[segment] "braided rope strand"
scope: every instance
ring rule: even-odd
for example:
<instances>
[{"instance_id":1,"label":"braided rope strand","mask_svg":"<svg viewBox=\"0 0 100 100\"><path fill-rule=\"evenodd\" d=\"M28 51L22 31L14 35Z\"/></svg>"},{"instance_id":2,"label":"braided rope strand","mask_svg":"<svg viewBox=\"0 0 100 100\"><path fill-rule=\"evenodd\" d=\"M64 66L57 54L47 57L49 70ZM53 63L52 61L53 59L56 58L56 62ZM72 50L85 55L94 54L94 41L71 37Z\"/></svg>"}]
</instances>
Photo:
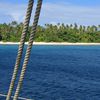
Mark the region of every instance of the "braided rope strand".
<instances>
[{"instance_id":1,"label":"braided rope strand","mask_svg":"<svg viewBox=\"0 0 100 100\"><path fill-rule=\"evenodd\" d=\"M30 55L33 43L34 36L36 32L37 27L40 14L42 4L42 0L38 0L37 6L35 14L34 21L31 34L30 36L28 45L25 57L22 69L19 81L17 87L14 97L14 99L12 100L17 100L18 98L19 93L23 82L24 77L26 70L28 62Z\"/></svg>"},{"instance_id":2,"label":"braided rope strand","mask_svg":"<svg viewBox=\"0 0 100 100\"><path fill-rule=\"evenodd\" d=\"M18 71L18 67L19 69L21 59L24 46L25 39L29 25L31 15L33 6L34 0L29 0L29 2L28 6L25 20L22 34L19 47L18 54L16 60L15 66L12 78L9 89L8 94L6 100L10 100L10 99L12 92L12 91L14 87L14 85Z\"/></svg>"}]
</instances>

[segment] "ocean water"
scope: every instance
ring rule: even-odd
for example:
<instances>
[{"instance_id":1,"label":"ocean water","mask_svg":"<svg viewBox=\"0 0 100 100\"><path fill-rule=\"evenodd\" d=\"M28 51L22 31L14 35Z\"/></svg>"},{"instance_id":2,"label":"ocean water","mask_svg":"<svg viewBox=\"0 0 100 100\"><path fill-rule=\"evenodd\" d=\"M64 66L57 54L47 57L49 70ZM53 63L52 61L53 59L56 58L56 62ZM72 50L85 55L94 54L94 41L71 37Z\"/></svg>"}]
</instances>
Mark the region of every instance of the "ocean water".
<instances>
[{"instance_id":1,"label":"ocean water","mask_svg":"<svg viewBox=\"0 0 100 100\"><path fill-rule=\"evenodd\" d=\"M27 69L22 89L20 93L21 98L22 97L29 98L36 100L100 100L100 46L33 46L32 50L31 55ZM10 82L14 67L16 57L18 48L18 45L0 45L0 93L5 94L7 94ZM18 81L18 77L15 85L15 89ZM4 98L0 97L0 100L5 100ZM24 53L23 56L25 54L25 50L24 49ZM15 90L14 88L13 95ZM26 50L26 45L25 48ZM20 69L21 71L21 66Z\"/></svg>"}]
</instances>

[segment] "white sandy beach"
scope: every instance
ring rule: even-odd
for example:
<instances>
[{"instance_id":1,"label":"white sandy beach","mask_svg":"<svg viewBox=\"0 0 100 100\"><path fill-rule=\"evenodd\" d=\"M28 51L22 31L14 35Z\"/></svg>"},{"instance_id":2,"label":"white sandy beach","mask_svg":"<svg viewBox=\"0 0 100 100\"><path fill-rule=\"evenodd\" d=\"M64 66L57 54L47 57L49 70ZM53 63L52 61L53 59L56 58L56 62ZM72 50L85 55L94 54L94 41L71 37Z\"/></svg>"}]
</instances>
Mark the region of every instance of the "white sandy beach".
<instances>
[{"instance_id":1,"label":"white sandy beach","mask_svg":"<svg viewBox=\"0 0 100 100\"><path fill-rule=\"evenodd\" d=\"M61 42L34 42L33 45L100 45L100 43L75 43ZM20 42L0 42L0 45L16 45L20 44ZM28 42L24 43L27 44L28 44Z\"/></svg>"}]
</instances>

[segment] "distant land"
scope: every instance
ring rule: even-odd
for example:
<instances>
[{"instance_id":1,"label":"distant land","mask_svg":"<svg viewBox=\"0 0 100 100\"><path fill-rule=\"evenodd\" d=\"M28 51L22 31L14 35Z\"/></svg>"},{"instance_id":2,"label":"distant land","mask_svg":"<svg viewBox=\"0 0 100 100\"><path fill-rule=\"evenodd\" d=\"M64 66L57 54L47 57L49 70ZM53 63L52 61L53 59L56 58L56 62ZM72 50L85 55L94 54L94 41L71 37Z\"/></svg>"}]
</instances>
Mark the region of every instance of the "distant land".
<instances>
[{"instance_id":1,"label":"distant land","mask_svg":"<svg viewBox=\"0 0 100 100\"><path fill-rule=\"evenodd\" d=\"M60 42L73 43L100 43L100 25L94 26L96 25L87 26L79 25L75 23L76 24L69 24L59 23L55 25L51 24L46 24L43 26L38 25L37 29L37 33L35 34L34 41L37 42L55 42L62 43ZM0 24L0 41L7 42L19 42L20 40L23 28L23 23L18 23L15 21L12 22L8 24L4 23L5 24ZM29 39L30 33L31 35L32 26L29 26L29 28L27 32L26 41L25 39L26 43Z\"/></svg>"},{"instance_id":2,"label":"distant land","mask_svg":"<svg viewBox=\"0 0 100 100\"><path fill-rule=\"evenodd\" d=\"M33 42L33 45L68 45L66 46L75 45L88 45L86 46L91 45L100 45L100 43L74 43L60 42ZM19 45L21 43L19 42L0 42L0 45ZM28 43L29 42L25 42L26 46Z\"/></svg>"}]
</instances>

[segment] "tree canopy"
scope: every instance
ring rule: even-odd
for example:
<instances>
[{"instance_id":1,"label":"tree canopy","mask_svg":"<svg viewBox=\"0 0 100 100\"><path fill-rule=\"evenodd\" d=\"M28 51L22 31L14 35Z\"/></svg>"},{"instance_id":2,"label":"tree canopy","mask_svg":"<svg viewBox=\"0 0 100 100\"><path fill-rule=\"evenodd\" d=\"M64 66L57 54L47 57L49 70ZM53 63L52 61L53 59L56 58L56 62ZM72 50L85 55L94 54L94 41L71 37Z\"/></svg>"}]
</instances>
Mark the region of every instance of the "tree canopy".
<instances>
[{"instance_id":1,"label":"tree canopy","mask_svg":"<svg viewBox=\"0 0 100 100\"><path fill-rule=\"evenodd\" d=\"M43 25L45 26L39 26L41 25L38 26L36 35L35 36L35 41L38 42L74 42L72 43L79 42L100 42L100 25L96 26L95 25L89 26L78 25L75 23L74 25L70 24L71 25L67 24L61 23L63 24L58 23L57 25L47 24ZM0 24L0 42L1 40L4 41L15 42L19 42L20 40L20 39L22 32L23 27L23 23L19 23L19 24L15 21L12 22L8 24L4 23L5 24ZM30 26L27 33L26 41L28 41L29 36L32 28L32 26Z\"/></svg>"}]
</instances>

